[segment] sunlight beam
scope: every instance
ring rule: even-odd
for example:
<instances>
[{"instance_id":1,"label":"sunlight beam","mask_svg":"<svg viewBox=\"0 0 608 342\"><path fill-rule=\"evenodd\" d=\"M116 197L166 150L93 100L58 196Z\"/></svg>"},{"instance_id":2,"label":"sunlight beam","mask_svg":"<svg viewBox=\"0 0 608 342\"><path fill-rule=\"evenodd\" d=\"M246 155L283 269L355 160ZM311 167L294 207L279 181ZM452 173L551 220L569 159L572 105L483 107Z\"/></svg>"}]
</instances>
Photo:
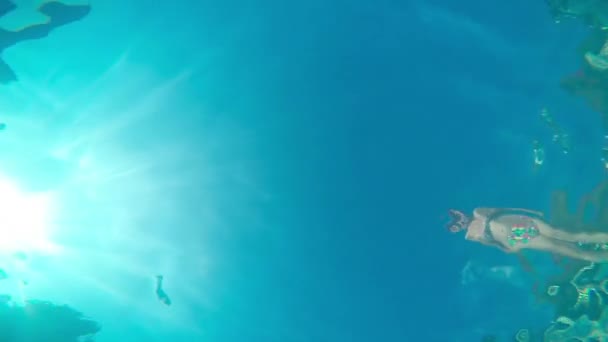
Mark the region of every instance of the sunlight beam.
<instances>
[{"instance_id":1,"label":"sunlight beam","mask_svg":"<svg viewBox=\"0 0 608 342\"><path fill-rule=\"evenodd\" d=\"M17 185L5 178L0 177L0 251L5 252L30 251L44 251L48 252L52 251L57 247L49 240L48 231L50 220L50 207L51 199L49 194L31 194L21 191Z\"/></svg>"}]
</instances>

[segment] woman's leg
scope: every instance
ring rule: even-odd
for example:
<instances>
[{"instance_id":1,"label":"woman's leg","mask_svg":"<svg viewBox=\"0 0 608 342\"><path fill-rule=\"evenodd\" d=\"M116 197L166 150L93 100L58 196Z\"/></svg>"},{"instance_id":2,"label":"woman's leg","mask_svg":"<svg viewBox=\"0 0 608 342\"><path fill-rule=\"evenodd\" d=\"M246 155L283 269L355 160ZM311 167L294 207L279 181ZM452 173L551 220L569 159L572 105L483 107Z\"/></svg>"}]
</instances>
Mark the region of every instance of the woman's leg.
<instances>
[{"instance_id":1,"label":"woman's leg","mask_svg":"<svg viewBox=\"0 0 608 342\"><path fill-rule=\"evenodd\" d=\"M539 230L541 235L546 236L547 238L559 240L566 242L570 242L601 243L608 243L608 232L604 233L603 232L579 233L568 232L558 228L556 228L541 220L535 219L533 220L537 226Z\"/></svg>"},{"instance_id":2,"label":"woman's leg","mask_svg":"<svg viewBox=\"0 0 608 342\"><path fill-rule=\"evenodd\" d=\"M608 251L586 251L579 248L576 244L570 243L564 241L547 238L543 236L539 236L528 243L525 248L533 249L551 252L576 259L599 263L608 263Z\"/></svg>"}]
</instances>

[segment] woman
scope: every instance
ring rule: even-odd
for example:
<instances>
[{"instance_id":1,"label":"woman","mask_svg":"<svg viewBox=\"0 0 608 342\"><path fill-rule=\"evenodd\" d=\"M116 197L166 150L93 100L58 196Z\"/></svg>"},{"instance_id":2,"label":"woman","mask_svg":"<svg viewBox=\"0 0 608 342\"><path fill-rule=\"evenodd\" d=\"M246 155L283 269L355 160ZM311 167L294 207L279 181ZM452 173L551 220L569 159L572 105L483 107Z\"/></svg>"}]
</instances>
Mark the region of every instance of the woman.
<instances>
[{"instance_id":1,"label":"woman","mask_svg":"<svg viewBox=\"0 0 608 342\"><path fill-rule=\"evenodd\" d=\"M542 213L526 209L510 208L478 208L474 210L472 219L458 210L449 210L453 221L449 226L451 233L466 230L465 239L496 247L508 253L516 253L524 249L530 249L544 251L568 257L597 263L608 262L608 233L600 232L571 232L554 227L545 221Z\"/></svg>"}]
</instances>

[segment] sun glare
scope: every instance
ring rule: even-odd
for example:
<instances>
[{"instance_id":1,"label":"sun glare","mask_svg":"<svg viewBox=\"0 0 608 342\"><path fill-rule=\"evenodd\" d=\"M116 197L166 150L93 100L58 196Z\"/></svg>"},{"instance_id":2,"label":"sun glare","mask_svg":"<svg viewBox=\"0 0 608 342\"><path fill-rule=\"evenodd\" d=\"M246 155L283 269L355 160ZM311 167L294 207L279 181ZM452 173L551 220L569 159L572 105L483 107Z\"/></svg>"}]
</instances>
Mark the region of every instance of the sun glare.
<instances>
[{"instance_id":1,"label":"sun glare","mask_svg":"<svg viewBox=\"0 0 608 342\"><path fill-rule=\"evenodd\" d=\"M48 231L50 208L50 195L46 194L29 194L21 191L15 183L6 179L0 178L0 252L13 252L22 251L43 250L47 251L52 248L52 244L48 238Z\"/></svg>"}]
</instances>

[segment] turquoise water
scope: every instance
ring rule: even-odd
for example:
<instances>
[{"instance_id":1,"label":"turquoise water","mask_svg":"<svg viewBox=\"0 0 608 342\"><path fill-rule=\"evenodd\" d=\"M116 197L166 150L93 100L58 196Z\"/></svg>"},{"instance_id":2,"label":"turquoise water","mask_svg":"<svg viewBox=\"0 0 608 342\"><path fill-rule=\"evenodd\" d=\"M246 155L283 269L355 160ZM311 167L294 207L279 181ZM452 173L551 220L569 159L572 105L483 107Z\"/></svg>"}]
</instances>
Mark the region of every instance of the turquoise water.
<instances>
[{"instance_id":1,"label":"turquoise water","mask_svg":"<svg viewBox=\"0 0 608 342\"><path fill-rule=\"evenodd\" d=\"M0 280L0 294L8 294L19 306L34 298L72 307L102 326L96 341L320 342L325 341L479 341L487 332L505 336L522 327L543 327L550 318L546 308L530 306L530 283L515 257L449 235L443 227L447 208L471 209L478 206L519 207L547 210L550 191L563 187L577 194L587 191L603 176L597 153L602 137L597 114L559 88L559 79L579 67L576 49L586 30L573 22L555 25L542 1L515 0L497 7L496 3L429 1L324 1L288 2L266 1L90 1L91 12L83 19L53 30L46 38L21 42L4 50L2 56L19 80L0 86L0 154L0 266L7 278ZM537 117L541 107L548 107L576 142L574 152L565 157L550 141L551 137ZM0 19L0 26L12 30L45 20L37 11L38 1L22 0L15 11ZM530 148L532 139L547 141L547 164L539 171L532 170ZM157 299L155 276L164 275L163 288L172 301L169 307ZM489 270L511 270L509 276ZM540 255L538 264L550 265Z\"/></svg>"},{"instance_id":2,"label":"turquoise water","mask_svg":"<svg viewBox=\"0 0 608 342\"><path fill-rule=\"evenodd\" d=\"M9 275L0 286L16 300L41 299L71 306L102 325L97 341L192 341L229 338L234 329L227 319L245 321L242 304L229 304L239 283L249 279L229 268L241 268L232 254L255 252L229 246L235 235L266 234L269 224L257 207L276 198L262 183L257 130L246 123L260 110L246 111L254 100L253 77L246 67L234 67L245 51L232 31L246 31L248 22L232 27L226 20L242 21L247 17L209 4L209 8L192 7L194 3L98 2L84 19L57 29L44 39L24 42L4 50L3 59L14 69L19 81L3 86L0 108L7 127L2 136L4 147L0 153L5 210L2 237L3 268ZM37 1L23 1L18 9L3 19L3 26L12 30L43 19L35 12ZM165 307L155 295L155 275L165 275L164 288L174 303ZM266 328L249 322L239 336L263 334ZM27 253L26 261L13 257L16 251Z\"/></svg>"},{"instance_id":3,"label":"turquoise water","mask_svg":"<svg viewBox=\"0 0 608 342\"><path fill-rule=\"evenodd\" d=\"M375 77L373 72L362 69L364 59L350 58L366 51L349 29L361 15L372 24L379 20L373 6L349 7L340 15L340 5L320 1L294 5L271 2L125 2L95 1L88 17L57 29L43 39L23 42L4 50L3 57L17 75L18 81L3 86L0 108L6 126L0 157L6 228L2 233L3 268L9 276L0 285L18 304L34 298L69 305L102 325L96 341L274 341L369 340L376 329L356 334L353 327L367 320L358 310L372 311L377 301L362 295L368 279L360 270L365 254L350 255L368 234L349 227L350 211L361 209L360 197L350 193L350 181L357 183L358 175L343 172L351 168L351 144L365 128L363 113L374 109L374 100L362 98L368 86L347 88L355 77ZM15 29L39 20L34 2L23 2L18 10L3 18L5 27ZM155 296L155 275L164 275L164 287L173 305L165 306ZM372 43L381 30L361 38ZM27 259L15 258L15 252L27 255Z\"/></svg>"},{"instance_id":4,"label":"turquoise water","mask_svg":"<svg viewBox=\"0 0 608 342\"><path fill-rule=\"evenodd\" d=\"M523 207L548 212L551 192L560 189L570 191L574 198L587 192L606 177L599 162L602 133L599 115L580 98L568 95L560 86L560 79L577 71L582 67L580 44L591 31L578 20L565 20L556 25L543 1L516 1L500 3L428 1L411 3L407 22L415 28L410 51L423 51L426 58L412 57L407 60L417 85L416 98L409 102L411 116L407 122L416 129L404 129L411 144L400 155L416 161L402 172L406 185L409 218L421 229L425 248L410 250L416 257L405 262L401 269L412 277L427 296L412 300L410 312L417 312L423 328L408 333L424 341L480 341L484 335L495 335L498 341L512 341L515 333L522 328L543 332L551 320L553 307L539 304L532 293L533 279L516 257L462 240L462 236L441 236L439 228L443 219L438 207ZM552 141L551 132L542 123L538 114L545 106L575 142L572 151L566 155ZM545 278L560 272L547 254L531 252L527 255L536 269ZM533 166L532 142L535 138L542 141L548 155L540 170ZM423 140L423 148L413 148L414 144ZM404 146L404 138L394 145Z\"/></svg>"}]
</instances>

